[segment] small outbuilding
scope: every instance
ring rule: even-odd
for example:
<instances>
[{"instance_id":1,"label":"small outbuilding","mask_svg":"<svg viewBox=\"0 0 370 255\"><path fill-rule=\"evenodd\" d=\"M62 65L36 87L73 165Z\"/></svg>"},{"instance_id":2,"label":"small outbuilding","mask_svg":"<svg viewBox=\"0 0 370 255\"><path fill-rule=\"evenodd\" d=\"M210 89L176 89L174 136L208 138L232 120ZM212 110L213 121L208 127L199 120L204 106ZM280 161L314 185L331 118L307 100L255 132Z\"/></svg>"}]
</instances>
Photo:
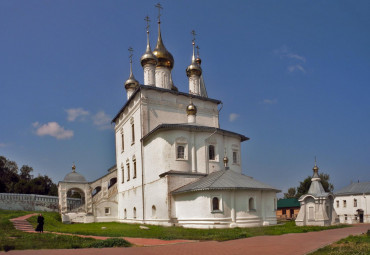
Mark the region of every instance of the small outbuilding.
<instances>
[{"instance_id":1,"label":"small outbuilding","mask_svg":"<svg viewBox=\"0 0 370 255\"><path fill-rule=\"evenodd\" d=\"M325 191L321 183L321 180L318 174L319 167L318 169L316 162L313 168L314 173L311 182L312 180L308 193L301 196L298 201L300 202L301 208L298 214L296 221L296 225L299 226L313 225L314 226L326 226L334 224L337 218L336 212L333 208L334 196L333 194Z\"/></svg>"},{"instance_id":2,"label":"small outbuilding","mask_svg":"<svg viewBox=\"0 0 370 255\"><path fill-rule=\"evenodd\" d=\"M276 213L277 219L284 220L288 220L295 219L297 216L299 212L300 208L300 204L297 198L289 198L285 199L279 199L277 202L277 208Z\"/></svg>"}]
</instances>

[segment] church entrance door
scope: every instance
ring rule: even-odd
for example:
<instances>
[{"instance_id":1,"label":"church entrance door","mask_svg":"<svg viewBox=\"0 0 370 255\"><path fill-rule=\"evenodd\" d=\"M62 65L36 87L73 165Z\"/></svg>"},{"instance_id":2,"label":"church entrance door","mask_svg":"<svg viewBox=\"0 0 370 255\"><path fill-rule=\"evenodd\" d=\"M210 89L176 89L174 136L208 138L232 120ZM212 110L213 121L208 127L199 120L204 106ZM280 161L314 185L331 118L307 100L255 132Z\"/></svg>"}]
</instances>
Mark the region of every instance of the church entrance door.
<instances>
[{"instance_id":1,"label":"church entrance door","mask_svg":"<svg viewBox=\"0 0 370 255\"><path fill-rule=\"evenodd\" d=\"M359 210L361 209L357 210L359 217L359 222L362 223L363 223L364 217L363 210Z\"/></svg>"}]
</instances>

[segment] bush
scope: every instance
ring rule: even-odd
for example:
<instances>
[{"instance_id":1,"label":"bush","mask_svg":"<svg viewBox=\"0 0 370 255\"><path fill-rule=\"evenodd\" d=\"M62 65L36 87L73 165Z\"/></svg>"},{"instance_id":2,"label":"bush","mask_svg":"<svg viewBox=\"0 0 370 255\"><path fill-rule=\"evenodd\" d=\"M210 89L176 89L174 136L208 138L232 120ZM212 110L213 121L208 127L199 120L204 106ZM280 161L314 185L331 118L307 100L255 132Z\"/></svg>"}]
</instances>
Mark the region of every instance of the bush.
<instances>
[{"instance_id":1,"label":"bush","mask_svg":"<svg viewBox=\"0 0 370 255\"><path fill-rule=\"evenodd\" d=\"M123 239L117 238L109 238L109 239L98 241L95 242L88 245L87 247L90 248L98 248L115 247L130 247L131 245L132 244Z\"/></svg>"}]
</instances>

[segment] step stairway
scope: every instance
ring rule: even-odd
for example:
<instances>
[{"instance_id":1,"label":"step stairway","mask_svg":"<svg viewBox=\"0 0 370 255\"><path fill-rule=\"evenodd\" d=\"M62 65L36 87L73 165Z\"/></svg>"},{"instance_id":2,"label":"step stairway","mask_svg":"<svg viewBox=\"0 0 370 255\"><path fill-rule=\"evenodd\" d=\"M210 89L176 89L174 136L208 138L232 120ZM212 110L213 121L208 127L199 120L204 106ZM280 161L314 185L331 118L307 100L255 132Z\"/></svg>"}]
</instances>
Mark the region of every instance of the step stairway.
<instances>
[{"instance_id":1,"label":"step stairway","mask_svg":"<svg viewBox=\"0 0 370 255\"><path fill-rule=\"evenodd\" d=\"M15 229L26 232L36 232L34 228L26 219L34 215L29 215L29 217L25 218L24 216L22 217L15 218L10 220L13 224L15 228Z\"/></svg>"}]
</instances>

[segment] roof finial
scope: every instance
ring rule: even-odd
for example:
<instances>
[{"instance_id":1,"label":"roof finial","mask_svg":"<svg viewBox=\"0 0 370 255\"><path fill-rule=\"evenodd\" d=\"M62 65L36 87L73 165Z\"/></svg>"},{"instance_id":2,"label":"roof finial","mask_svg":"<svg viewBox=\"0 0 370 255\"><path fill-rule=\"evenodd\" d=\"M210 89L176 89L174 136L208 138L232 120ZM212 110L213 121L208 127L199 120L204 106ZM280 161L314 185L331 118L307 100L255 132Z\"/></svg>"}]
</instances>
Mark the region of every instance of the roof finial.
<instances>
[{"instance_id":1,"label":"roof finial","mask_svg":"<svg viewBox=\"0 0 370 255\"><path fill-rule=\"evenodd\" d=\"M193 31L192 29L191 33L193 37L192 42L193 48L193 52L192 61L194 64L195 60L195 36L197 35L194 29Z\"/></svg>"},{"instance_id":2,"label":"roof finial","mask_svg":"<svg viewBox=\"0 0 370 255\"><path fill-rule=\"evenodd\" d=\"M133 75L132 70L132 61L133 51L134 51L132 47L129 47L128 49L129 53L130 65L130 77Z\"/></svg>"},{"instance_id":3,"label":"roof finial","mask_svg":"<svg viewBox=\"0 0 370 255\"><path fill-rule=\"evenodd\" d=\"M317 166L317 162L316 157L315 155L315 166Z\"/></svg>"},{"instance_id":4,"label":"roof finial","mask_svg":"<svg viewBox=\"0 0 370 255\"><path fill-rule=\"evenodd\" d=\"M158 23L160 24L161 9L163 9L162 5L159 3L158 2L155 6L157 9L158 7Z\"/></svg>"},{"instance_id":5,"label":"roof finial","mask_svg":"<svg viewBox=\"0 0 370 255\"><path fill-rule=\"evenodd\" d=\"M74 161L72 167L72 172L75 172L76 167Z\"/></svg>"},{"instance_id":6,"label":"roof finial","mask_svg":"<svg viewBox=\"0 0 370 255\"><path fill-rule=\"evenodd\" d=\"M146 28L147 33L149 33L149 29L150 25L149 26L150 20L148 14L144 19L146 22L147 23Z\"/></svg>"},{"instance_id":7,"label":"roof finial","mask_svg":"<svg viewBox=\"0 0 370 255\"><path fill-rule=\"evenodd\" d=\"M146 52L151 52L150 46L149 35L149 30L150 24L149 26L150 20L148 15L147 15L144 20L145 20L147 25L146 24L147 39L147 47Z\"/></svg>"}]
</instances>

